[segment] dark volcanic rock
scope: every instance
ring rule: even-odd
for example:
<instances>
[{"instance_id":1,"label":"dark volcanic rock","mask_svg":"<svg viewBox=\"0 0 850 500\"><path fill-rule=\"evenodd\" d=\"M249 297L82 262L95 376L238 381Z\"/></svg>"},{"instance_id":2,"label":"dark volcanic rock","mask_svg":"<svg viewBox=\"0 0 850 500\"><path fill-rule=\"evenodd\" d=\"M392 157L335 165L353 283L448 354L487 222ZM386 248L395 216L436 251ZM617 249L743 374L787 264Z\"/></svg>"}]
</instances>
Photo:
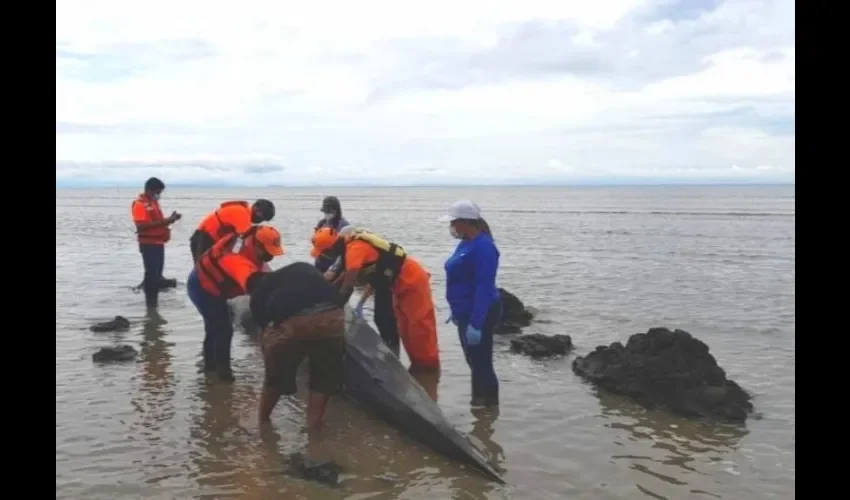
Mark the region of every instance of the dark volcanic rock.
<instances>
[{"instance_id":1,"label":"dark volcanic rock","mask_svg":"<svg viewBox=\"0 0 850 500\"><path fill-rule=\"evenodd\" d=\"M510 340L511 351L528 355L534 358L540 358L563 355L572 350L573 346L570 336L566 335L556 335L550 336L539 334L528 334Z\"/></svg>"},{"instance_id":2,"label":"dark volcanic rock","mask_svg":"<svg viewBox=\"0 0 850 500\"><path fill-rule=\"evenodd\" d=\"M135 359L138 353L131 345L121 345L119 346L102 348L93 354L92 358L94 362L112 362L129 361Z\"/></svg>"},{"instance_id":3,"label":"dark volcanic rock","mask_svg":"<svg viewBox=\"0 0 850 500\"><path fill-rule=\"evenodd\" d=\"M119 315L109 321L95 324L90 327L90 330L94 332L107 332L112 331L125 330L130 327L130 322L125 317Z\"/></svg>"},{"instance_id":4,"label":"dark volcanic rock","mask_svg":"<svg viewBox=\"0 0 850 500\"><path fill-rule=\"evenodd\" d=\"M495 334L513 334L520 333L522 328L529 326L534 315L528 310L519 298L504 289L499 288L500 295L502 303L502 317L500 322L495 329Z\"/></svg>"},{"instance_id":5,"label":"dark volcanic rock","mask_svg":"<svg viewBox=\"0 0 850 500\"><path fill-rule=\"evenodd\" d=\"M334 486L338 484L339 480L339 474L343 472L343 468L334 462L330 461L318 461L310 459L299 453L295 453L290 456L290 465L292 473L305 479L319 482L328 485Z\"/></svg>"},{"instance_id":6,"label":"dark volcanic rock","mask_svg":"<svg viewBox=\"0 0 850 500\"><path fill-rule=\"evenodd\" d=\"M613 393L627 395L643 406L650 408L658 407L688 417L710 417L725 421L744 422L753 409L750 396L735 382L727 379L724 371L709 352L708 346L685 331L679 330L671 331L666 328L652 328L645 334L634 334L628 340L625 347L617 341L609 346L600 346L586 356L576 358L572 365L573 371L578 375Z\"/></svg>"},{"instance_id":7,"label":"dark volcanic rock","mask_svg":"<svg viewBox=\"0 0 850 500\"><path fill-rule=\"evenodd\" d=\"M161 277L159 283L159 290L162 291L169 289L176 288L177 286L177 279L172 279ZM143 279L141 283L135 289L141 290L144 288L145 280Z\"/></svg>"}]
</instances>

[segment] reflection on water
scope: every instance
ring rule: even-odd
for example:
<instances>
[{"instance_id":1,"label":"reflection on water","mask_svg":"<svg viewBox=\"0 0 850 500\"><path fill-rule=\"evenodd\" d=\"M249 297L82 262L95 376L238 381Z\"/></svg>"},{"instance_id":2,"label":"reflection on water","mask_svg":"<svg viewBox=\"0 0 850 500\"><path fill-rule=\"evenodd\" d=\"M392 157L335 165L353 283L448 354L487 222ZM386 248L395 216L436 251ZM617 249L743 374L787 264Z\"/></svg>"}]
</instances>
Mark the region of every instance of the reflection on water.
<instances>
[{"instance_id":1,"label":"reflection on water","mask_svg":"<svg viewBox=\"0 0 850 500\"><path fill-rule=\"evenodd\" d=\"M137 418L130 425L131 439L142 439L149 449L158 450L142 463L137 464L143 467L146 483L152 484L178 476L181 472L173 465L174 441L177 437L172 432L176 411L174 403L175 389L179 382L171 369L172 361L170 349L173 345L165 340L164 320L155 313L144 318L142 322L139 361L141 365L140 373L135 376L138 384L132 394L131 403Z\"/></svg>"},{"instance_id":2,"label":"reflection on water","mask_svg":"<svg viewBox=\"0 0 850 500\"><path fill-rule=\"evenodd\" d=\"M472 428L468 435L481 443L480 449L487 453L490 462L500 474L504 474L506 471L502 466L505 460L504 449L493 439L494 431L494 425L498 419L500 412L499 408L497 407L474 407L470 410L474 418Z\"/></svg>"},{"instance_id":3,"label":"reflection on water","mask_svg":"<svg viewBox=\"0 0 850 500\"><path fill-rule=\"evenodd\" d=\"M701 485L711 480L706 474L707 468L716 468L719 473L730 473L729 467L740 458L729 455L738 452L740 440L748 434L746 426L688 419L659 410L647 410L625 397L613 394L600 389L594 389L601 405L601 416L610 421L604 425L612 429L626 431L616 433L614 444L630 451L611 455L613 460L627 464L630 469L640 473L644 478L637 480L636 488L650 498L684 498L693 495L720 497L701 489Z\"/></svg>"}]
</instances>

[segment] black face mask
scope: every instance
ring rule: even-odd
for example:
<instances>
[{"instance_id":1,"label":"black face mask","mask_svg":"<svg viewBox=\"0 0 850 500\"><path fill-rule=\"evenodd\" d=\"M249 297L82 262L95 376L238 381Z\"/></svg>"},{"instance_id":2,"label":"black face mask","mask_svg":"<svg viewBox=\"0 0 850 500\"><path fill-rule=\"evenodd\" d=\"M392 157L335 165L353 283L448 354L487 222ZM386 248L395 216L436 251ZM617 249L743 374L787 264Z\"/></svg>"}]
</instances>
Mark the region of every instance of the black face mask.
<instances>
[{"instance_id":1,"label":"black face mask","mask_svg":"<svg viewBox=\"0 0 850 500\"><path fill-rule=\"evenodd\" d=\"M252 216L252 223L257 224L258 224L265 221L265 218L263 214L259 213L253 213Z\"/></svg>"}]
</instances>

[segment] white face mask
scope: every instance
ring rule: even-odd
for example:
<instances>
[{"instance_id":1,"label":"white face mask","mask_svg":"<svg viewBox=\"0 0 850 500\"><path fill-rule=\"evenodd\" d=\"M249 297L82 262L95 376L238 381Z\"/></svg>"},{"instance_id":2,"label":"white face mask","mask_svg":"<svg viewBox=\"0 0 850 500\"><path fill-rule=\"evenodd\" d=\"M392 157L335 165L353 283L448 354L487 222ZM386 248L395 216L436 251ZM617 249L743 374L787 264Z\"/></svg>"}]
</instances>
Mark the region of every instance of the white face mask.
<instances>
[{"instance_id":1,"label":"white face mask","mask_svg":"<svg viewBox=\"0 0 850 500\"><path fill-rule=\"evenodd\" d=\"M450 226L449 231L452 237L456 239L461 239L462 237L457 231L455 227L454 226Z\"/></svg>"},{"instance_id":2,"label":"white face mask","mask_svg":"<svg viewBox=\"0 0 850 500\"><path fill-rule=\"evenodd\" d=\"M324 220L329 221L331 221L334 217L334 213L325 213L324 216Z\"/></svg>"}]
</instances>

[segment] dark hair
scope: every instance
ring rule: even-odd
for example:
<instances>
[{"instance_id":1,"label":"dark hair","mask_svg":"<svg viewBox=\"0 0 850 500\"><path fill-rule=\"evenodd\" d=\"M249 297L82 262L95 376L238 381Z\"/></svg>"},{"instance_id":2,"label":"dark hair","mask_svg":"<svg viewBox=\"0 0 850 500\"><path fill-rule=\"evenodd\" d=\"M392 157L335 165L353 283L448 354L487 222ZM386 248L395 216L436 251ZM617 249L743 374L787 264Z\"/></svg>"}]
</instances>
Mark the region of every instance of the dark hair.
<instances>
[{"instance_id":1,"label":"dark hair","mask_svg":"<svg viewBox=\"0 0 850 500\"><path fill-rule=\"evenodd\" d=\"M155 177L151 177L145 182L144 187L145 192L152 192L161 191L165 189L165 184L159 179Z\"/></svg>"},{"instance_id":2,"label":"dark hair","mask_svg":"<svg viewBox=\"0 0 850 500\"><path fill-rule=\"evenodd\" d=\"M275 214L275 207L273 203L269 200L265 199L257 199L253 205L253 208L260 212L265 220L266 221L270 221L274 218Z\"/></svg>"},{"instance_id":3,"label":"dark hair","mask_svg":"<svg viewBox=\"0 0 850 500\"><path fill-rule=\"evenodd\" d=\"M478 219L460 219L471 226L488 235L493 240L493 236L490 227L486 220L483 217Z\"/></svg>"},{"instance_id":4,"label":"dark hair","mask_svg":"<svg viewBox=\"0 0 850 500\"><path fill-rule=\"evenodd\" d=\"M338 198L334 196L328 196L323 199L322 206L322 211L329 210L334 210L341 213L341 204Z\"/></svg>"}]
</instances>

